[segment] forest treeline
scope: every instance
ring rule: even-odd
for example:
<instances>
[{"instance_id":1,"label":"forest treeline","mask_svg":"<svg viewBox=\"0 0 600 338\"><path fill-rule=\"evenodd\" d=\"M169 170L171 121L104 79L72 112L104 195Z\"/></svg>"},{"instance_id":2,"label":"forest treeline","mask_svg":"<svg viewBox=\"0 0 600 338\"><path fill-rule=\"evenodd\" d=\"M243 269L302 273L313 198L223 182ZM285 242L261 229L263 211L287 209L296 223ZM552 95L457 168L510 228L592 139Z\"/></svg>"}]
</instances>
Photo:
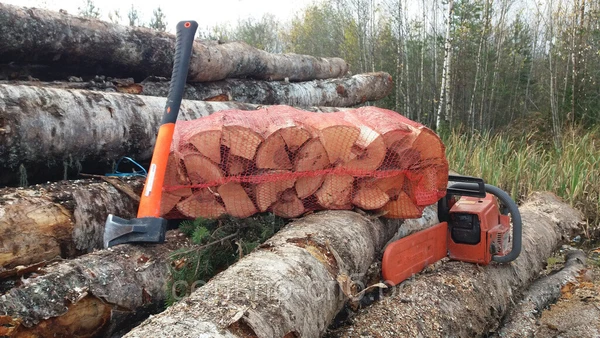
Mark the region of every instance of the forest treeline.
<instances>
[{"instance_id":1,"label":"forest treeline","mask_svg":"<svg viewBox=\"0 0 600 338\"><path fill-rule=\"evenodd\" d=\"M240 40L270 52L289 52L328 57L342 57L350 63L352 73L386 71L394 77L395 89L388 97L377 102L378 106L392 109L434 128L448 127L469 132L492 131L521 119L530 113L542 114L554 136L554 143L560 147L561 131L567 124L589 126L600 124L600 1L586 0L332 0L314 2L299 12L290 21L282 21L271 15L238 21L237 25L221 25L200 28L199 38L226 41ZM122 17L109 14L110 20L140 26L137 9L132 6L130 12ZM158 7L147 26L164 31L166 18ZM85 0L80 14L95 16L93 0Z\"/></svg>"}]
</instances>

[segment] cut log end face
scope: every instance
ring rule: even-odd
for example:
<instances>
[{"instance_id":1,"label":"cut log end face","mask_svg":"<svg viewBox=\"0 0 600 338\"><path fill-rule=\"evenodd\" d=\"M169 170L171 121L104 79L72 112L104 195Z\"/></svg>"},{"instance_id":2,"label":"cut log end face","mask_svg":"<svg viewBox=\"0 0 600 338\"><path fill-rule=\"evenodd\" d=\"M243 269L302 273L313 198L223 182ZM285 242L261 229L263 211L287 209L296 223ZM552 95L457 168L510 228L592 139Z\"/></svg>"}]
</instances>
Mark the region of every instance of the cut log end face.
<instances>
[{"instance_id":1,"label":"cut log end face","mask_svg":"<svg viewBox=\"0 0 600 338\"><path fill-rule=\"evenodd\" d=\"M278 216L286 218L290 218L297 217L301 215L305 212L305 208L303 203L298 197L295 190L293 188L289 188L284 191L280 196L279 200L273 205L273 213Z\"/></svg>"},{"instance_id":2,"label":"cut log end face","mask_svg":"<svg viewBox=\"0 0 600 338\"><path fill-rule=\"evenodd\" d=\"M326 150L331 163L347 163L355 157L352 152L353 147L360 134L360 128L352 126L340 125L324 128L326 129L321 130L320 137L322 143Z\"/></svg>"},{"instance_id":3,"label":"cut log end face","mask_svg":"<svg viewBox=\"0 0 600 338\"><path fill-rule=\"evenodd\" d=\"M287 147L288 151L292 152L292 153L296 152L299 148L311 138L311 133L304 128L296 126L292 127L284 128L279 131Z\"/></svg>"},{"instance_id":4,"label":"cut log end face","mask_svg":"<svg viewBox=\"0 0 600 338\"><path fill-rule=\"evenodd\" d=\"M223 174L219 166L207 158L198 153L189 153L184 156L184 161L186 170L191 183L196 184L215 182L217 182L223 178Z\"/></svg>"},{"instance_id":5,"label":"cut log end face","mask_svg":"<svg viewBox=\"0 0 600 338\"><path fill-rule=\"evenodd\" d=\"M286 144L280 132L275 132L265 139L258 149L256 155L256 166L260 169L275 169L288 170L292 169L292 164L290 160L288 152L286 149Z\"/></svg>"},{"instance_id":6,"label":"cut log end face","mask_svg":"<svg viewBox=\"0 0 600 338\"><path fill-rule=\"evenodd\" d=\"M253 202L241 184L234 182L230 182L223 185L219 186L217 190L225 205L226 210L228 214L234 217L243 218L248 217L258 212L258 211Z\"/></svg>"},{"instance_id":7,"label":"cut log end face","mask_svg":"<svg viewBox=\"0 0 600 338\"><path fill-rule=\"evenodd\" d=\"M338 175L330 174L325 177L322 187L315 193L319 204L324 208L329 209L351 209L351 197L354 179L352 175Z\"/></svg>"},{"instance_id":8,"label":"cut log end face","mask_svg":"<svg viewBox=\"0 0 600 338\"><path fill-rule=\"evenodd\" d=\"M220 129L216 130L201 131L195 134L189 138L189 142L196 148L198 152L215 163L221 163L221 153L220 149L221 143L221 137L222 133Z\"/></svg>"},{"instance_id":9,"label":"cut log end face","mask_svg":"<svg viewBox=\"0 0 600 338\"><path fill-rule=\"evenodd\" d=\"M380 184L378 184L372 180L367 180L359 183L352 200L353 204L363 209L368 210L373 210L381 208L390 200L390 196L386 192L380 188Z\"/></svg>"},{"instance_id":10,"label":"cut log end face","mask_svg":"<svg viewBox=\"0 0 600 338\"><path fill-rule=\"evenodd\" d=\"M69 305L68 310L64 315L43 320L36 325L29 327L22 325L21 321L12 319L7 316L0 316L0 336L5 337L93 337L98 336L110 320L112 311L112 306L93 296L87 296L77 302Z\"/></svg>"},{"instance_id":11,"label":"cut log end face","mask_svg":"<svg viewBox=\"0 0 600 338\"><path fill-rule=\"evenodd\" d=\"M386 155L387 150L382 137L373 130L368 130L363 133L362 131L359 139L351 149L351 157L354 159L343 165L345 168L357 170L364 170L373 171L380 167Z\"/></svg>"},{"instance_id":12,"label":"cut log end face","mask_svg":"<svg viewBox=\"0 0 600 338\"><path fill-rule=\"evenodd\" d=\"M254 159L258 147L263 142L263 138L256 132L249 128L238 126L225 126L223 129L221 144L227 147L232 155L239 156L250 160Z\"/></svg>"},{"instance_id":13,"label":"cut log end face","mask_svg":"<svg viewBox=\"0 0 600 338\"><path fill-rule=\"evenodd\" d=\"M215 219L225 214L226 211L224 206L219 202L215 193L209 188L205 188L195 193L191 196L177 203L177 210L182 214L190 218L197 218L199 217L211 219Z\"/></svg>"},{"instance_id":14,"label":"cut log end face","mask_svg":"<svg viewBox=\"0 0 600 338\"><path fill-rule=\"evenodd\" d=\"M289 189L294 187L295 183L295 178L291 178L291 179L268 182L261 183L256 185L255 194L256 198L256 202L258 209L262 212L266 211L269 207L282 198L281 196L283 192ZM293 196L296 196L295 191Z\"/></svg>"},{"instance_id":15,"label":"cut log end face","mask_svg":"<svg viewBox=\"0 0 600 338\"><path fill-rule=\"evenodd\" d=\"M423 208L418 208L410 197L406 192L402 191L396 200L392 200L385 204L379 211L385 213L385 216L391 218L397 218L406 219L417 218L421 217Z\"/></svg>"}]
</instances>

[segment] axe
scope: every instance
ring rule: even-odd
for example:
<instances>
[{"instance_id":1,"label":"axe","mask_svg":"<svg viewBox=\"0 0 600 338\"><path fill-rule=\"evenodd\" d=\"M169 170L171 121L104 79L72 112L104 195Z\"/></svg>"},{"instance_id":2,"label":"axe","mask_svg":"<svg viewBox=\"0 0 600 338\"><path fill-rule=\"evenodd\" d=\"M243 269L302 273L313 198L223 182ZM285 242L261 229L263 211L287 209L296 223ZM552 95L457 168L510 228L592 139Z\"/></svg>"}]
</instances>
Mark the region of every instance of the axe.
<instances>
[{"instance_id":1,"label":"axe","mask_svg":"<svg viewBox=\"0 0 600 338\"><path fill-rule=\"evenodd\" d=\"M196 21L182 21L177 24L176 47L174 62L167 101L158 133L148 174L140 201L137 218L128 220L110 214L106 221L103 240L105 248L124 243L144 242L153 243L164 243L167 226L167 220L160 217L160 208L162 192L168 157L172 141L175 126L182 99L187 76L194 38L198 25Z\"/></svg>"}]
</instances>

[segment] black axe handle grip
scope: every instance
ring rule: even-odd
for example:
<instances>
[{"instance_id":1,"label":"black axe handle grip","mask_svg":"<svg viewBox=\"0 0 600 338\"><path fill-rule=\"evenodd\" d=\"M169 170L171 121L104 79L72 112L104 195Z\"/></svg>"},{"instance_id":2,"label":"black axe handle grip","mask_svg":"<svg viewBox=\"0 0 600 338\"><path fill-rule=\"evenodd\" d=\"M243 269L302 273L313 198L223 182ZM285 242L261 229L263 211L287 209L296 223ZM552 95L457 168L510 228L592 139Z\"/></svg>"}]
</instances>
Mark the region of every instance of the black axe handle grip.
<instances>
[{"instance_id":1,"label":"black axe handle grip","mask_svg":"<svg viewBox=\"0 0 600 338\"><path fill-rule=\"evenodd\" d=\"M176 50L174 58L174 62L167 101L161 124L172 123L176 122L182 99L189 67L189 61L192 53L194 36L198 27L198 23L194 21L182 21L177 24L176 29Z\"/></svg>"}]
</instances>

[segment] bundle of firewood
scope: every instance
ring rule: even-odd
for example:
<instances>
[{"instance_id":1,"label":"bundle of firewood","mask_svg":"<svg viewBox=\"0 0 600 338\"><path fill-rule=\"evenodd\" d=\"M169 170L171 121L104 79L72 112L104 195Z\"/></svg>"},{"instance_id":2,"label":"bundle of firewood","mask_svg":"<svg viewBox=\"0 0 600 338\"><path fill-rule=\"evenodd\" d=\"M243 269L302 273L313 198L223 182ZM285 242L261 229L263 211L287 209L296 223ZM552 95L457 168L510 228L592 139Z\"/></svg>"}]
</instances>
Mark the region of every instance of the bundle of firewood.
<instances>
[{"instance_id":1,"label":"bundle of firewood","mask_svg":"<svg viewBox=\"0 0 600 338\"><path fill-rule=\"evenodd\" d=\"M275 106L254 111L229 110L215 113L207 117L178 124L163 197L162 214L166 215L173 210L189 218L216 218L226 214L242 218L258 212L270 211L279 216L291 218L319 209L349 209L356 207L366 210L375 210L393 218L419 218L424 207L434 203L446 193L448 167L442 142L431 130L394 112L380 108L368 107L327 114L310 113L287 106Z\"/></svg>"}]
</instances>

